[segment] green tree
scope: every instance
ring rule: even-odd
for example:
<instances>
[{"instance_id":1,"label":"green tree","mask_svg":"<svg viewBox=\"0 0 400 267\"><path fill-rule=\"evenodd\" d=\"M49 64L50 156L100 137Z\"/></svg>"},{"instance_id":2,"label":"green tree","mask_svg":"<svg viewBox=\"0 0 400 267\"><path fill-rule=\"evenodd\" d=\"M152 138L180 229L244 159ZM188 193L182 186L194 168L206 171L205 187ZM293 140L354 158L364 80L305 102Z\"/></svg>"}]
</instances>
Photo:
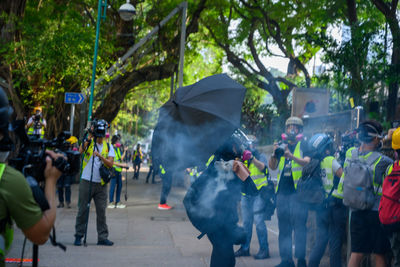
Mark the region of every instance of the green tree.
<instances>
[{"instance_id":1,"label":"green tree","mask_svg":"<svg viewBox=\"0 0 400 267\"><path fill-rule=\"evenodd\" d=\"M324 31L324 25L311 20L313 12L318 12L319 5L313 1L304 1L300 2L288 0L282 1L259 1L255 0L225 1L220 0L215 4L215 8L208 11L201 20L208 30L208 34L220 48L224 50L227 60L233 67L233 71L244 76L259 88L267 91L272 96L277 109L278 115L285 117L290 113L287 98L292 89L298 86L311 86L310 74L305 66L320 48L318 45L312 46L307 40L307 32L313 32ZM267 56L277 56L289 59L288 70L286 76L274 76L265 65L263 59ZM272 47L279 47L279 54L274 54Z\"/></svg>"},{"instance_id":2,"label":"green tree","mask_svg":"<svg viewBox=\"0 0 400 267\"><path fill-rule=\"evenodd\" d=\"M14 1L2 1L0 8L0 27L7 36L3 40L0 52L1 68L0 74L9 84L8 91L21 117L36 105L44 105L46 118L48 119L48 133L55 134L68 127L69 108L63 102L63 92L85 92L89 85L91 70L97 8L97 0L72 1L66 0L50 0ZM113 77L106 77L106 81L95 89L95 116L111 121L115 118L126 95L136 87L145 83L169 78L175 74L178 63L180 18L177 14L157 35L148 45L133 55L124 73L119 72ZM139 13L132 22L125 22L120 19L118 9L124 0L110 1L107 11L107 20L101 27L99 56L97 70L97 77L104 75L106 70L129 48L144 36L181 2L179 1L132 1ZM198 32L198 19L205 6L203 1L189 1L186 40L188 47L185 60L190 60L191 55L198 56L197 45L190 45L191 34ZM79 108L85 108L84 104ZM78 107L76 114L80 112Z\"/></svg>"}]
</instances>

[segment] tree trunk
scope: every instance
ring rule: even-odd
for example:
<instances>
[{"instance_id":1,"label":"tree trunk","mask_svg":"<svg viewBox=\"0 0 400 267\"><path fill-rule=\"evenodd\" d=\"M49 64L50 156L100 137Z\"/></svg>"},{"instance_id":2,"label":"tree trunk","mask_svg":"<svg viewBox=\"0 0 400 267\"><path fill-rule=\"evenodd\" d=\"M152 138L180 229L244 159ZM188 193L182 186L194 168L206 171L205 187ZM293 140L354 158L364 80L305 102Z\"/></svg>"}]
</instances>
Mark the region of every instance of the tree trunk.
<instances>
[{"instance_id":1,"label":"tree trunk","mask_svg":"<svg viewBox=\"0 0 400 267\"><path fill-rule=\"evenodd\" d=\"M0 46L13 42L20 40L20 34L16 27L17 21L23 18L26 4L26 0L2 0L0 3L0 14L2 14L0 18ZM6 88L6 92L10 97L13 103L13 107L18 119L22 119L24 115L24 109L23 104L18 93L13 86L12 77L12 66L6 63L4 57L1 53L0 55L0 77L7 81L8 85L8 88Z\"/></svg>"},{"instance_id":2,"label":"tree trunk","mask_svg":"<svg viewBox=\"0 0 400 267\"><path fill-rule=\"evenodd\" d=\"M393 40L393 48L391 60L390 71L389 93L388 98L387 120L392 121L395 119L399 119L400 114L396 114L397 108L397 102L399 86L400 64L400 31L399 22L396 18L395 13L393 18L392 16L388 22L392 34Z\"/></svg>"},{"instance_id":3,"label":"tree trunk","mask_svg":"<svg viewBox=\"0 0 400 267\"><path fill-rule=\"evenodd\" d=\"M351 78L351 82L350 87L352 97L353 96L356 105L360 105L362 97L363 89L363 81L361 75L362 64L363 60L359 57L361 56L357 46L358 42L356 39L357 31L359 26L358 23L356 4L356 0L346 0L347 4L348 12L348 18L351 30L351 41L352 53L351 57L353 58L354 62L350 68Z\"/></svg>"},{"instance_id":4,"label":"tree trunk","mask_svg":"<svg viewBox=\"0 0 400 267\"><path fill-rule=\"evenodd\" d=\"M113 83L109 92L104 99L102 103L96 110L94 113L94 118L103 119L110 122L116 117L120 109L120 106L129 90L142 83L146 81L149 82L157 80L161 80L170 77L174 73L176 65L175 63L170 63L159 66L155 66L147 67L127 73L124 75L117 78Z\"/></svg>"}]
</instances>

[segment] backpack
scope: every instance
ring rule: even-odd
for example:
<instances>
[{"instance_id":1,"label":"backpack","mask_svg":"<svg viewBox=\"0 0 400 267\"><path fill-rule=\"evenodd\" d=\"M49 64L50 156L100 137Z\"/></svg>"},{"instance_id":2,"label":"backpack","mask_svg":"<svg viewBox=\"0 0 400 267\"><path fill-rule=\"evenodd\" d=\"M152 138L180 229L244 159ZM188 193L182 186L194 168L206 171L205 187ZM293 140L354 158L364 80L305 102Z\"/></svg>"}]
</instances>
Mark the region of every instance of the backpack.
<instances>
[{"instance_id":1,"label":"backpack","mask_svg":"<svg viewBox=\"0 0 400 267\"><path fill-rule=\"evenodd\" d=\"M103 186L110 182L111 178L115 175L114 171L116 170L112 167L111 168L107 167L103 162L99 170L100 175L101 179L101 185ZM107 154L109 153L110 147L109 143L107 143Z\"/></svg>"},{"instance_id":2,"label":"backpack","mask_svg":"<svg viewBox=\"0 0 400 267\"><path fill-rule=\"evenodd\" d=\"M325 192L321 176L321 169L320 165L321 161L316 159L312 159L303 169L302 176L299 180L297 184L297 189L296 194L299 201L310 204L314 204L318 205L323 203L325 200Z\"/></svg>"},{"instance_id":3,"label":"backpack","mask_svg":"<svg viewBox=\"0 0 400 267\"><path fill-rule=\"evenodd\" d=\"M381 222L384 226L394 227L399 228L400 224L400 169L399 162L395 162L393 166L392 172L388 175L386 177L383 182L382 189L382 196L379 207L379 218Z\"/></svg>"},{"instance_id":4,"label":"backpack","mask_svg":"<svg viewBox=\"0 0 400 267\"><path fill-rule=\"evenodd\" d=\"M202 174L199 178L194 181L184 197L183 202L188 217L190 221L196 229L202 233L198 237L200 240L205 234L214 232L217 228L215 221L216 217L212 210L213 208L213 204L211 200L207 209L204 204L205 199L202 197L206 191L216 187L217 185L215 179L210 178L206 175Z\"/></svg>"},{"instance_id":5,"label":"backpack","mask_svg":"<svg viewBox=\"0 0 400 267\"><path fill-rule=\"evenodd\" d=\"M372 152L370 156L366 159L359 156L359 153L357 147L351 151L351 158L346 159L347 165L344 169L343 194L343 204L351 208L359 210L367 210L371 209L374 205L375 201L375 194L373 182L374 175L373 170L374 163L381 157L380 153L376 152Z\"/></svg>"}]
</instances>

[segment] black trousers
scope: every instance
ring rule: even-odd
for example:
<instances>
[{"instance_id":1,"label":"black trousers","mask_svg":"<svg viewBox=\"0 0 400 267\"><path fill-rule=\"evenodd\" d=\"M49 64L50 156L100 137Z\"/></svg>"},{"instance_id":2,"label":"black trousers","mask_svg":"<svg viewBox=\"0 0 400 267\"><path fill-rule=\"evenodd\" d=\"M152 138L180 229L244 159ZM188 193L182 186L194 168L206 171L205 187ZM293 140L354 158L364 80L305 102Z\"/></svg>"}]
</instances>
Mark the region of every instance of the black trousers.
<instances>
[{"instance_id":1,"label":"black trousers","mask_svg":"<svg viewBox=\"0 0 400 267\"><path fill-rule=\"evenodd\" d=\"M235 266L235 258L234 254L233 243L230 233L227 233L225 229L221 228L221 229L207 235L212 245L212 252L210 264L210 267L231 267Z\"/></svg>"},{"instance_id":2,"label":"black trousers","mask_svg":"<svg viewBox=\"0 0 400 267\"><path fill-rule=\"evenodd\" d=\"M172 174L169 172L167 172L161 176L162 180L162 186L160 200L160 204L165 204L167 203L167 199L171 189L172 183Z\"/></svg>"}]
</instances>

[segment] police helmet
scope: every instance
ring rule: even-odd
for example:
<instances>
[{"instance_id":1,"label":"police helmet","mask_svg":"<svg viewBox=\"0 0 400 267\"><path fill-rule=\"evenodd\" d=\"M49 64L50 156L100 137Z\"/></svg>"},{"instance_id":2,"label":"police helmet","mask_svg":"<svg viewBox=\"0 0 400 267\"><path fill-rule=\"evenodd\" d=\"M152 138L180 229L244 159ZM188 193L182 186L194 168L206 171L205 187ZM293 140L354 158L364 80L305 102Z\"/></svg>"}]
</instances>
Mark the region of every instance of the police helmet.
<instances>
[{"instance_id":1,"label":"police helmet","mask_svg":"<svg viewBox=\"0 0 400 267\"><path fill-rule=\"evenodd\" d=\"M310 139L308 143L309 144L308 148L310 153L313 157L321 157L325 155L325 151L333 144L332 139L326 134L322 133L318 133L318 134L313 135Z\"/></svg>"}]
</instances>

